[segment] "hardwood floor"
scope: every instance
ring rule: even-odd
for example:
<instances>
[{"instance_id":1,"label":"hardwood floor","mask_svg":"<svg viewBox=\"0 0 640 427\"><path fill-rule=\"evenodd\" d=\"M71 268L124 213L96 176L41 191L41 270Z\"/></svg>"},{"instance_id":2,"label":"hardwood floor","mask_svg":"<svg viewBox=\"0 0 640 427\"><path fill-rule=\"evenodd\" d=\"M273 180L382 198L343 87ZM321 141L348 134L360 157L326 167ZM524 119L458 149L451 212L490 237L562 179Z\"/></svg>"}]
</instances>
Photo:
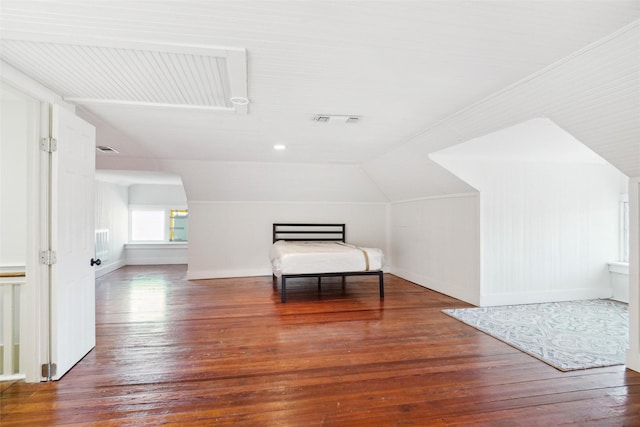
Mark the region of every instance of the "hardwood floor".
<instances>
[{"instance_id":1,"label":"hardwood floor","mask_svg":"<svg viewBox=\"0 0 640 427\"><path fill-rule=\"evenodd\" d=\"M379 300L376 277L349 277L344 291L338 279L325 279L319 294L315 280L290 281L287 304L281 304L278 290L272 287L271 277L186 281L184 266L125 267L97 280L97 346L59 382L44 384L6 383L1 389L0 426L96 425L132 426L169 424L190 425L307 426L329 425L424 426L532 426L579 425L624 426L640 425L640 375L621 366L563 373L442 313L441 309L468 305L390 275L385 275L385 300Z\"/></svg>"}]
</instances>

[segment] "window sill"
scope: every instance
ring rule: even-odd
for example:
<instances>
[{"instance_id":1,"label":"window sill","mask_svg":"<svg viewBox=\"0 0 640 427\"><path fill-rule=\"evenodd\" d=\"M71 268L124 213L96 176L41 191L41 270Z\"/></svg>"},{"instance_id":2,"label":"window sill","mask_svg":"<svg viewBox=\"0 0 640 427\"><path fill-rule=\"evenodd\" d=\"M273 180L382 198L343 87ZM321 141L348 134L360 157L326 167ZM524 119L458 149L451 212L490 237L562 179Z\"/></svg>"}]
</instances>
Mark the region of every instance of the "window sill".
<instances>
[{"instance_id":1,"label":"window sill","mask_svg":"<svg viewBox=\"0 0 640 427\"><path fill-rule=\"evenodd\" d=\"M608 264L608 268L609 272L613 273L629 275L629 265L628 263L620 262L610 262L606 264Z\"/></svg>"},{"instance_id":2,"label":"window sill","mask_svg":"<svg viewBox=\"0 0 640 427\"><path fill-rule=\"evenodd\" d=\"M124 245L126 249L173 249L188 248L188 242L163 242L129 242Z\"/></svg>"}]
</instances>

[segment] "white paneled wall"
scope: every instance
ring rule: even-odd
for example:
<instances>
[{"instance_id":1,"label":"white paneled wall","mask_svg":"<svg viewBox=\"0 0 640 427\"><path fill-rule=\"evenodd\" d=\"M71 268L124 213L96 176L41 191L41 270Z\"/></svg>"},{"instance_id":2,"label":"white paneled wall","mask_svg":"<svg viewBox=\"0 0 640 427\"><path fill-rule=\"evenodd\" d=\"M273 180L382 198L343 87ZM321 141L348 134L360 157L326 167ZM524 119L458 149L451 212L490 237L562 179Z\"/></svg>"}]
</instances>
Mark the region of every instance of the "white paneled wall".
<instances>
[{"instance_id":1,"label":"white paneled wall","mask_svg":"<svg viewBox=\"0 0 640 427\"><path fill-rule=\"evenodd\" d=\"M481 258L481 305L496 305L593 298L607 298L613 296L607 263L617 260L619 248L619 195L626 188L624 175L548 119L535 119L435 153L431 157L461 178L480 190Z\"/></svg>"},{"instance_id":2,"label":"white paneled wall","mask_svg":"<svg viewBox=\"0 0 640 427\"><path fill-rule=\"evenodd\" d=\"M126 261L125 257L124 246L128 239L128 187L105 182L96 181L96 221L96 230L100 230L99 236L104 240L104 236L108 234L108 241L105 246L104 242L99 246L101 254L95 254L105 258L101 266L96 269L96 276L98 277L125 265ZM104 257L105 250L107 256Z\"/></svg>"},{"instance_id":3,"label":"white paneled wall","mask_svg":"<svg viewBox=\"0 0 640 427\"><path fill-rule=\"evenodd\" d=\"M494 172L488 175L487 189L481 192L482 244L482 305L508 304L593 298L607 298L612 296L607 263L618 256L618 237L619 197L622 175L610 165L564 164L560 163L488 164L478 165Z\"/></svg>"},{"instance_id":4,"label":"white paneled wall","mask_svg":"<svg viewBox=\"0 0 640 427\"><path fill-rule=\"evenodd\" d=\"M480 303L480 254L479 197L477 193L470 193L391 203L390 221L392 273L421 285L476 305Z\"/></svg>"},{"instance_id":5,"label":"white paneled wall","mask_svg":"<svg viewBox=\"0 0 640 427\"><path fill-rule=\"evenodd\" d=\"M189 265L188 277L192 279L222 277L239 277L271 274L269 253L272 242L272 222L329 222L346 223L346 237L348 242L363 246L370 246L386 249L387 233L387 208L385 203L329 203L277 202L189 202L190 229L198 231L190 234L188 251Z\"/></svg>"}]
</instances>

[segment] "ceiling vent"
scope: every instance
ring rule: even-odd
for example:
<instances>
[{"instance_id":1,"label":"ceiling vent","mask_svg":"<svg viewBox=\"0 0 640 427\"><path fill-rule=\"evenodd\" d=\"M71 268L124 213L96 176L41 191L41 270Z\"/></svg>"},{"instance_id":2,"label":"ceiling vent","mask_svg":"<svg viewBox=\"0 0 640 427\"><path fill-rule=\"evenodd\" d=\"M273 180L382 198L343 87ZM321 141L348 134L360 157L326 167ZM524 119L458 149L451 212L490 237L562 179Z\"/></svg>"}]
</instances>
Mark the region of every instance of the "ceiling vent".
<instances>
[{"instance_id":1,"label":"ceiling vent","mask_svg":"<svg viewBox=\"0 0 640 427\"><path fill-rule=\"evenodd\" d=\"M334 123L357 123L362 117L355 115L335 115L323 114L319 114L314 116L313 120L317 122L321 122L325 123L329 122Z\"/></svg>"},{"instance_id":2,"label":"ceiling vent","mask_svg":"<svg viewBox=\"0 0 640 427\"><path fill-rule=\"evenodd\" d=\"M106 153L119 153L119 151L109 146L99 145L101 146L96 146L96 149L101 152Z\"/></svg>"}]
</instances>

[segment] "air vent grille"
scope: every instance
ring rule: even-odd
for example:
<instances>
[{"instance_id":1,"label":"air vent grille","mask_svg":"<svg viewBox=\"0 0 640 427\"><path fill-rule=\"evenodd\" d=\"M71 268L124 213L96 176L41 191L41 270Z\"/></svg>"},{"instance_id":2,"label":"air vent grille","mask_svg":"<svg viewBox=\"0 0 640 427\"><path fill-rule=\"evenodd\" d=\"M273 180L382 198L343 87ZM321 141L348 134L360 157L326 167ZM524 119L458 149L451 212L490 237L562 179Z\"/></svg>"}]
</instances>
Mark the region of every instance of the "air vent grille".
<instances>
[{"instance_id":1,"label":"air vent grille","mask_svg":"<svg viewBox=\"0 0 640 427\"><path fill-rule=\"evenodd\" d=\"M106 153L118 153L120 152L112 147L103 145L98 145L100 146L96 146L96 149L101 152Z\"/></svg>"},{"instance_id":2,"label":"air vent grille","mask_svg":"<svg viewBox=\"0 0 640 427\"><path fill-rule=\"evenodd\" d=\"M334 123L358 123L362 116L352 115L337 115L323 114L319 114L314 116L313 120L317 122L325 123L329 122Z\"/></svg>"}]
</instances>

